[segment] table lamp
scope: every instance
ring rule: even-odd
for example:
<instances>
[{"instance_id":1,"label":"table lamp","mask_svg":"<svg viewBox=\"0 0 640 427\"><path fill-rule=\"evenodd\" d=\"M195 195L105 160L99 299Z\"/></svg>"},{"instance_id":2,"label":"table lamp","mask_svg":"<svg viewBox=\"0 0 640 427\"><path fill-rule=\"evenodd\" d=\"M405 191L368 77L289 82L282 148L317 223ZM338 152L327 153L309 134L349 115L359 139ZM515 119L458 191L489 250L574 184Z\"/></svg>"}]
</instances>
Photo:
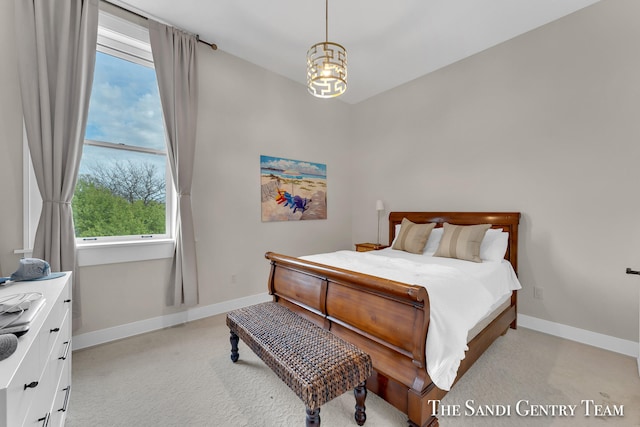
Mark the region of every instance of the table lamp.
<instances>
[{"instance_id":1,"label":"table lamp","mask_svg":"<svg viewBox=\"0 0 640 427\"><path fill-rule=\"evenodd\" d=\"M384 211L384 205L382 200L377 200L376 203L376 208L378 220L377 235L378 236L377 241L377 246L380 246L380 228L379 230L380 216L381 212Z\"/></svg>"}]
</instances>

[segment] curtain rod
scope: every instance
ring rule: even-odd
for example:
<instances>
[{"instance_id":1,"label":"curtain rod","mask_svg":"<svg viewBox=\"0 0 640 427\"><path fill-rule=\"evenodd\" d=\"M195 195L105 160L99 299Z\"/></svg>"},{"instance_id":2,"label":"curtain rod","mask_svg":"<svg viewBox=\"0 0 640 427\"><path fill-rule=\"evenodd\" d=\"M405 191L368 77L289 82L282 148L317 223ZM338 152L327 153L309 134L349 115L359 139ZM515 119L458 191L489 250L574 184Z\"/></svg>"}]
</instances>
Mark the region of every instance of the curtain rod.
<instances>
[{"instance_id":1,"label":"curtain rod","mask_svg":"<svg viewBox=\"0 0 640 427\"><path fill-rule=\"evenodd\" d=\"M100 0L112 6L124 11L132 14L143 19L148 20L150 19L149 16L142 15L142 14L131 10L119 5L106 0ZM210 43L200 39L198 35L196 35L198 42L202 43L209 46L214 50L218 49L217 45L214 43Z\"/></svg>"}]
</instances>

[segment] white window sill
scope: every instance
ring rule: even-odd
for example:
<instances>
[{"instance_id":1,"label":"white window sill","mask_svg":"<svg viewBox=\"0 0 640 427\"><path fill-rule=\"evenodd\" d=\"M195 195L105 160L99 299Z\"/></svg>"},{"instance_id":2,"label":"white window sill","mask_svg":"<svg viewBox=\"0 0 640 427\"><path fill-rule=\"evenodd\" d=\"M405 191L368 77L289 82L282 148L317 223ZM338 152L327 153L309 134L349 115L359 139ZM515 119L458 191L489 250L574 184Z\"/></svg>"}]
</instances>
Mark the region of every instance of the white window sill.
<instances>
[{"instance_id":1,"label":"white window sill","mask_svg":"<svg viewBox=\"0 0 640 427\"><path fill-rule=\"evenodd\" d=\"M175 247L175 243L173 239L157 239L159 240L131 241L125 242L121 241L117 242L85 243L77 244L77 257L78 267L87 266L151 260L169 258L173 257Z\"/></svg>"}]
</instances>

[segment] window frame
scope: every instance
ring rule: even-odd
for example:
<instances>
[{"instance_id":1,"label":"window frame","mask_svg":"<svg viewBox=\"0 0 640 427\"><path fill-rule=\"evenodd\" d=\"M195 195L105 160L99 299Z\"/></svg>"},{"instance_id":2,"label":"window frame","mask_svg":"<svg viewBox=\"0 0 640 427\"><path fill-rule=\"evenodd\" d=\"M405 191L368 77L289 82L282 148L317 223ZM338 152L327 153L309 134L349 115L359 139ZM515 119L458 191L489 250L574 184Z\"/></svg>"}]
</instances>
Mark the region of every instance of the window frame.
<instances>
[{"instance_id":1,"label":"window frame","mask_svg":"<svg viewBox=\"0 0 640 427\"><path fill-rule=\"evenodd\" d=\"M169 258L173 256L175 249L176 194L167 157L165 173L166 188L165 199L166 211L165 215L166 223L165 235L102 236L88 238L76 237L77 257L78 266L85 266ZM154 68L149 39L148 29L127 20L100 10L99 17L98 37L96 49L100 52L147 67ZM42 206L42 202L29 152L27 137L25 130L23 134L24 148L23 152L24 206L24 248L33 248L33 244ZM124 146L107 142L85 140L83 144L128 150L153 154L163 153L166 157L168 152L132 146ZM17 252L30 256L33 249L24 249Z\"/></svg>"}]
</instances>

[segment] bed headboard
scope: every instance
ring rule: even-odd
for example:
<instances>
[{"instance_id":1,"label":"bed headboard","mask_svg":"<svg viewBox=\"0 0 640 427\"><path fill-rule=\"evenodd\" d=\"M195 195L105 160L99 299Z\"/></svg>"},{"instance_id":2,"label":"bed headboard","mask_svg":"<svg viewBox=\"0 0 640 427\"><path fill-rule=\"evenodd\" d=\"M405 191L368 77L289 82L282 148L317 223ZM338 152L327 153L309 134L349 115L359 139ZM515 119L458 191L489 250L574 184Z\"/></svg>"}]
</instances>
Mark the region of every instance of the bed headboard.
<instances>
[{"instance_id":1,"label":"bed headboard","mask_svg":"<svg viewBox=\"0 0 640 427\"><path fill-rule=\"evenodd\" d=\"M394 240L396 225L401 224L403 217L415 223L437 223L436 227L441 227L444 222L457 225L492 224L492 228L501 229L509 233L509 241L505 257L512 265L517 274L518 236L518 228L520 216L520 212L390 212L389 217L389 245Z\"/></svg>"}]
</instances>

